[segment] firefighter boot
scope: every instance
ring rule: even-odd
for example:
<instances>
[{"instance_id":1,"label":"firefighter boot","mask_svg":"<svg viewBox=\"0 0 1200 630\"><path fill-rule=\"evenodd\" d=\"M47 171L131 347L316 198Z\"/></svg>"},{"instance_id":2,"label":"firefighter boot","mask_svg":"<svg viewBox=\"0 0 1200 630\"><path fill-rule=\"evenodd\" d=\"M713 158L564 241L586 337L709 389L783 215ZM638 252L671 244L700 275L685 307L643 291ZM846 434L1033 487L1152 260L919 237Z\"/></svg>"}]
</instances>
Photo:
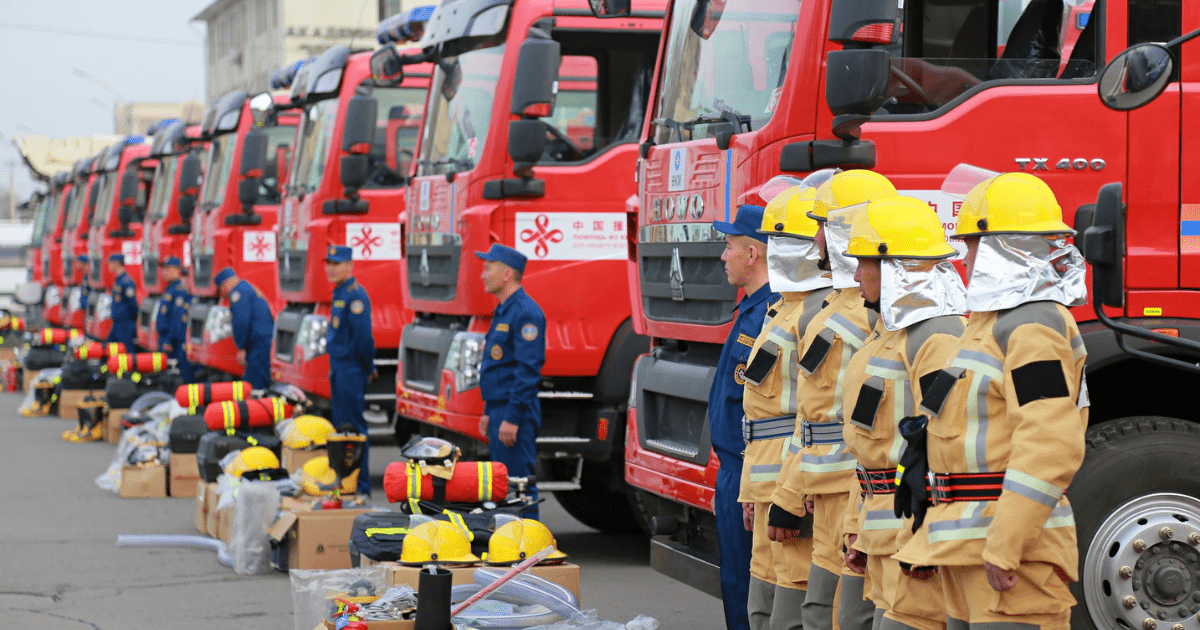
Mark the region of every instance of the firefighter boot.
<instances>
[{"instance_id":1,"label":"firefighter boot","mask_svg":"<svg viewBox=\"0 0 1200 630\"><path fill-rule=\"evenodd\" d=\"M862 576L841 574L840 579L840 585L841 591L838 612L838 622L840 630L871 630L876 612L874 602L864 598L865 578Z\"/></svg>"},{"instance_id":2,"label":"firefighter boot","mask_svg":"<svg viewBox=\"0 0 1200 630\"><path fill-rule=\"evenodd\" d=\"M802 630L803 626L802 620L802 607L805 601L807 590L789 588L776 585L774 600L771 616L770 630Z\"/></svg>"},{"instance_id":3,"label":"firefighter boot","mask_svg":"<svg viewBox=\"0 0 1200 630\"><path fill-rule=\"evenodd\" d=\"M750 579L747 609L749 618L749 630L773 630L770 625L774 603L775 585L753 576Z\"/></svg>"},{"instance_id":4,"label":"firefighter boot","mask_svg":"<svg viewBox=\"0 0 1200 630\"><path fill-rule=\"evenodd\" d=\"M803 627L807 630L833 630L833 606L839 580L839 576L814 564L810 569L807 595L801 608L803 617Z\"/></svg>"}]
</instances>

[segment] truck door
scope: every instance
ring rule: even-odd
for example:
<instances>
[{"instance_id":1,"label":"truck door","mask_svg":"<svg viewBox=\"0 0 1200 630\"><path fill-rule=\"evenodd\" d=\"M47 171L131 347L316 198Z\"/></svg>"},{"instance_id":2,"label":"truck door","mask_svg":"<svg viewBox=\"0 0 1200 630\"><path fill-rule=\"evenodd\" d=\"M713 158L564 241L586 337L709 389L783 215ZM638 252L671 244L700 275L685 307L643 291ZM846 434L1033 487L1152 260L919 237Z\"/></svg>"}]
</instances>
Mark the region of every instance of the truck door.
<instances>
[{"instance_id":1,"label":"truck door","mask_svg":"<svg viewBox=\"0 0 1200 630\"><path fill-rule=\"evenodd\" d=\"M1125 26L1115 27L1125 10L1100 20L1091 0L1035 0L920 0L904 3L902 32L891 48L892 62L888 100L864 127L862 137L875 141L878 150L877 167L905 193L925 199L936 208L948 232L956 227L957 200L939 193L942 177L957 163L963 162L1000 172L1025 171L1040 177L1053 188L1068 224L1079 206L1093 201L1100 185L1127 177L1131 117L1106 109L1097 98L1095 81L1098 70L1106 58L1125 48ZM1150 247L1147 257L1130 260L1130 279L1137 278L1142 286L1175 286L1176 247L1171 243L1130 234L1129 248Z\"/></svg>"}]
</instances>

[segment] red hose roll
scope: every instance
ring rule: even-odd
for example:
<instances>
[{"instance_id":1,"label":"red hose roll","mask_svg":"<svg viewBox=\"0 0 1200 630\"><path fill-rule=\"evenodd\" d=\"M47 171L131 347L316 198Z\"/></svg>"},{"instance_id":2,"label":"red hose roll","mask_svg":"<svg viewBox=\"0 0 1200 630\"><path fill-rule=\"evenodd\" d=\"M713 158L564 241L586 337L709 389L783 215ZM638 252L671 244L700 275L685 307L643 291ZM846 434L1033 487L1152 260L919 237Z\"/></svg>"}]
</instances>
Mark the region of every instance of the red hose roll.
<instances>
[{"instance_id":1,"label":"red hose roll","mask_svg":"<svg viewBox=\"0 0 1200 630\"><path fill-rule=\"evenodd\" d=\"M111 342L105 343L92 341L78 347L75 351L75 357L78 359L102 359L112 355L121 354L126 352L125 344L118 342Z\"/></svg>"},{"instance_id":2,"label":"red hose roll","mask_svg":"<svg viewBox=\"0 0 1200 630\"><path fill-rule=\"evenodd\" d=\"M249 398L252 387L248 381L234 381L232 382L208 383L184 385L177 388L175 398L179 405L186 408L200 408L215 402L234 401L241 401Z\"/></svg>"},{"instance_id":3,"label":"red hose roll","mask_svg":"<svg viewBox=\"0 0 1200 630\"><path fill-rule=\"evenodd\" d=\"M225 430L230 432L235 430L270 426L292 416L292 406L283 399L275 397L242 401L226 401L209 404L204 413L205 425L211 430Z\"/></svg>"},{"instance_id":4,"label":"red hose roll","mask_svg":"<svg viewBox=\"0 0 1200 630\"><path fill-rule=\"evenodd\" d=\"M421 474L419 466L411 462L392 462L385 470L383 485L387 499L391 502L402 502L410 499L434 501L440 503L478 503L486 501L500 501L506 498L508 491L507 467L499 462L482 461L478 462L456 462L451 480L445 480L444 498L437 487L444 481L429 474Z\"/></svg>"},{"instance_id":5,"label":"red hose roll","mask_svg":"<svg viewBox=\"0 0 1200 630\"><path fill-rule=\"evenodd\" d=\"M82 332L77 329L71 329L67 330L58 328L44 328L40 333L35 336L34 341L42 345L52 345L65 344L70 340L82 336Z\"/></svg>"},{"instance_id":6,"label":"red hose roll","mask_svg":"<svg viewBox=\"0 0 1200 630\"><path fill-rule=\"evenodd\" d=\"M145 373L161 372L169 368L168 358L166 354L158 352L133 354L123 353L109 356L107 366L110 373L121 374L132 372Z\"/></svg>"}]
</instances>

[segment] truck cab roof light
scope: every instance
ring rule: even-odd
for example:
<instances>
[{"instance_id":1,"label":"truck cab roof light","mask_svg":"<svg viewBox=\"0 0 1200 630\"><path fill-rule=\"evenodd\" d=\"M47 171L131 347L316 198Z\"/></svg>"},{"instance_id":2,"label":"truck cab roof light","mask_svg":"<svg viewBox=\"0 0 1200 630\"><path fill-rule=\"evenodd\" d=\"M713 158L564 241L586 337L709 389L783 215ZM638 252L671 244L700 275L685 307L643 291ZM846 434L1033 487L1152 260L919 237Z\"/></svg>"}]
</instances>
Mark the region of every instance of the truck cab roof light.
<instances>
[{"instance_id":1,"label":"truck cab roof light","mask_svg":"<svg viewBox=\"0 0 1200 630\"><path fill-rule=\"evenodd\" d=\"M137 135L139 136L128 136L125 141L125 145L139 145L145 143L145 136Z\"/></svg>"},{"instance_id":2,"label":"truck cab roof light","mask_svg":"<svg viewBox=\"0 0 1200 630\"><path fill-rule=\"evenodd\" d=\"M409 43L419 41L423 35L425 26L433 14L436 7L432 5L426 5L407 10L390 17L381 22L377 30L377 40L380 44L397 43Z\"/></svg>"},{"instance_id":3,"label":"truck cab roof light","mask_svg":"<svg viewBox=\"0 0 1200 630\"><path fill-rule=\"evenodd\" d=\"M311 56L309 59L301 60L278 69L272 74L269 80L269 87L273 90L282 90L291 88L297 73L302 66L312 60Z\"/></svg>"}]
</instances>

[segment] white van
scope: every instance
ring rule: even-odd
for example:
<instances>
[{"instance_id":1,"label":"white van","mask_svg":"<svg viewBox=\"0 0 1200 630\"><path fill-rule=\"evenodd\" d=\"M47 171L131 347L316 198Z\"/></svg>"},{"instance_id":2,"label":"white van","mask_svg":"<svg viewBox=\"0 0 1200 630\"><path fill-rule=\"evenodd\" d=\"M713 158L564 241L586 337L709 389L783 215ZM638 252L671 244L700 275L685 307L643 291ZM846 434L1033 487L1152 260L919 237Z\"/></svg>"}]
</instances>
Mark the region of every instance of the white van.
<instances>
[{"instance_id":1,"label":"white van","mask_svg":"<svg viewBox=\"0 0 1200 630\"><path fill-rule=\"evenodd\" d=\"M33 222L0 221L0 309L12 309L18 306L14 298L17 287L29 281L29 251L33 230Z\"/></svg>"}]
</instances>

